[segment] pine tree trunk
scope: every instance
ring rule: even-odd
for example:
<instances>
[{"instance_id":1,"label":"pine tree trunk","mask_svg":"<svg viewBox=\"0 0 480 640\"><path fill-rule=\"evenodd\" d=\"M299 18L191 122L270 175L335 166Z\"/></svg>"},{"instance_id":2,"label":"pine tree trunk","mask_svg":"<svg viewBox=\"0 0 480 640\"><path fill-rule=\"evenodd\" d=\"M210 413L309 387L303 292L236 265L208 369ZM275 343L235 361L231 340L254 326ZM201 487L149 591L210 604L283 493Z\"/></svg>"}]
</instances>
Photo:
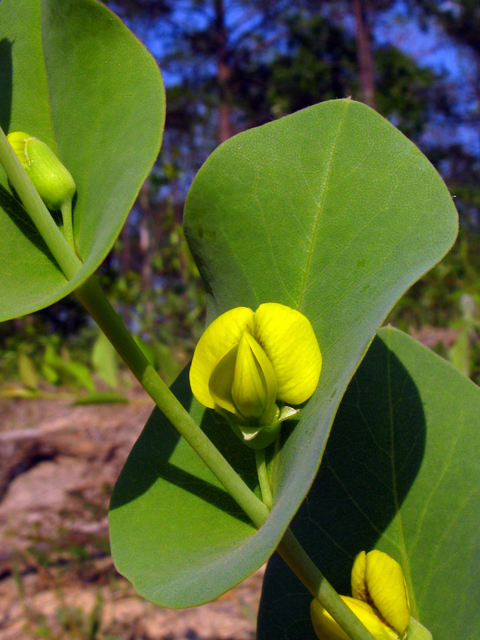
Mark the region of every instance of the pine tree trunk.
<instances>
[{"instance_id":1,"label":"pine tree trunk","mask_svg":"<svg viewBox=\"0 0 480 640\"><path fill-rule=\"evenodd\" d=\"M217 77L220 93L220 101L218 113L219 117L218 142L222 143L233 135L231 124L231 108L229 98L229 83L231 72L228 62L227 35L224 6L223 0L215 0L215 25L217 48Z\"/></svg>"},{"instance_id":2,"label":"pine tree trunk","mask_svg":"<svg viewBox=\"0 0 480 640\"><path fill-rule=\"evenodd\" d=\"M352 0L353 6L353 10L356 24L357 50L362 98L363 102L369 106L375 109L375 89L374 64L369 34L368 24L366 18L366 13L365 0Z\"/></svg>"}]
</instances>

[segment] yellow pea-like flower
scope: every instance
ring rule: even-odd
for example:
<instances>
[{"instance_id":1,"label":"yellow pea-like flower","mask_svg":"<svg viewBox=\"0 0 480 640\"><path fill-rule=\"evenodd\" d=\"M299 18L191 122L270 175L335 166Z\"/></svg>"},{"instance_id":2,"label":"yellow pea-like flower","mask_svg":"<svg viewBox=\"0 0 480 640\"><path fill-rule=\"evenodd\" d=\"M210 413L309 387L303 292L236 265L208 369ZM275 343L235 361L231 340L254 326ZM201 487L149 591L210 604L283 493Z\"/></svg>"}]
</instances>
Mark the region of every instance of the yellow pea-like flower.
<instances>
[{"instance_id":1,"label":"yellow pea-like flower","mask_svg":"<svg viewBox=\"0 0 480 640\"><path fill-rule=\"evenodd\" d=\"M40 196L48 208L52 210L60 210L66 203L70 203L76 191L76 185L70 173L48 145L24 132L12 132L7 137L17 156L20 160Z\"/></svg>"},{"instance_id":2,"label":"yellow pea-like flower","mask_svg":"<svg viewBox=\"0 0 480 640\"><path fill-rule=\"evenodd\" d=\"M387 554L376 550L367 553L363 551L356 557L351 573L352 597L340 596L376 640L432 640L432 636L428 629L410 616L410 606L403 572L399 564ZM315 598L310 608L313 627L319 640L349 640L349 637Z\"/></svg>"},{"instance_id":3,"label":"yellow pea-like flower","mask_svg":"<svg viewBox=\"0 0 480 640\"><path fill-rule=\"evenodd\" d=\"M371 606L364 602L350 597L342 596L344 601L352 611L360 620L376 640L399 640L399 635L380 620ZM310 609L312 622L315 632L319 640L350 640L350 638L316 599L312 600Z\"/></svg>"},{"instance_id":4,"label":"yellow pea-like flower","mask_svg":"<svg viewBox=\"0 0 480 640\"><path fill-rule=\"evenodd\" d=\"M200 403L221 413L228 418L237 434L240 428L242 440L254 447L263 446L276 437L274 429L268 430L281 419L279 404L298 405L306 401L314 392L318 384L322 363L321 352L313 329L307 318L298 311L277 303L268 303L260 305L256 312L246 307L235 308L221 315L207 328L200 340L195 351L190 372L190 380L192 392ZM269 433L268 437L259 438L260 429L264 434Z\"/></svg>"},{"instance_id":5,"label":"yellow pea-like flower","mask_svg":"<svg viewBox=\"0 0 480 640\"><path fill-rule=\"evenodd\" d=\"M402 569L398 563L386 553L374 549L368 553L362 552L356 557L352 570L352 594L354 598L361 600L373 606L379 613L383 619L401 635L405 632L410 620L410 608L408 594Z\"/></svg>"}]
</instances>

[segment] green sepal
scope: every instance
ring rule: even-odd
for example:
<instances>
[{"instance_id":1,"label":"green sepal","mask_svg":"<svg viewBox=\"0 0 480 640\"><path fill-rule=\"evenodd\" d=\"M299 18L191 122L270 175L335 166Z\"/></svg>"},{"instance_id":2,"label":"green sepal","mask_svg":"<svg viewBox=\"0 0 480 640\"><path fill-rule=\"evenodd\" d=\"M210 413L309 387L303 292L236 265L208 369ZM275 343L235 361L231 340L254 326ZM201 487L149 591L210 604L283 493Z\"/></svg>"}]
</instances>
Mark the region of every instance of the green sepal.
<instances>
[{"instance_id":1,"label":"green sepal","mask_svg":"<svg viewBox=\"0 0 480 640\"><path fill-rule=\"evenodd\" d=\"M280 432L282 421L278 419L269 425L257 426L252 427L247 425L236 424L232 421L228 421L234 432L244 444L253 449L261 449L265 448L274 442L277 438Z\"/></svg>"},{"instance_id":2,"label":"green sepal","mask_svg":"<svg viewBox=\"0 0 480 640\"><path fill-rule=\"evenodd\" d=\"M432 636L431 632L418 621L411 617L406 633L404 635L404 640L432 640Z\"/></svg>"},{"instance_id":3,"label":"green sepal","mask_svg":"<svg viewBox=\"0 0 480 640\"><path fill-rule=\"evenodd\" d=\"M228 422L236 436L246 445L250 448L255 449L262 449L267 447L276 440L280 432L282 423L286 420L299 417L301 410L286 406L282 407L280 410L276 406L276 414L273 421L270 425L245 425L235 421L232 415L227 411L222 410L221 407L216 406L215 410L223 416Z\"/></svg>"}]
</instances>

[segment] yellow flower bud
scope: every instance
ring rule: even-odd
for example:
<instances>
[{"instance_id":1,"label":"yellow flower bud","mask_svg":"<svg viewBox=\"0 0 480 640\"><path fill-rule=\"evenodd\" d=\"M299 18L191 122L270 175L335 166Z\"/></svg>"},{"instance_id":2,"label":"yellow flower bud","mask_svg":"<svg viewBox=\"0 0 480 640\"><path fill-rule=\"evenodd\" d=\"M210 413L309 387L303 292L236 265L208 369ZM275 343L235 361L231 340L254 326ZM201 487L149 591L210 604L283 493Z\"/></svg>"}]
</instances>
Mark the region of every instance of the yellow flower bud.
<instances>
[{"instance_id":1,"label":"yellow flower bud","mask_svg":"<svg viewBox=\"0 0 480 640\"><path fill-rule=\"evenodd\" d=\"M241 422L247 422L251 419L258 420L259 424L270 424L275 418L278 410L275 404L277 388L277 380L271 364L261 347L245 329L238 344L220 359L210 377L209 384L209 391L216 404L223 409L237 416Z\"/></svg>"},{"instance_id":2,"label":"yellow flower bud","mask_svg":"<svg viewBox=\"0 0 480 640\"><path fill-rule=\"evenodd\" d=\"M398 563L386 553L374 549L367 554L363 551L356 558L352 570L352 593L353 597L369 604L375 608L383 619L401 635L405 632L410 620L410 608L408 594L402 569Z\"/></svg>"},{"instance_id":3,"label":"yellow flower bud","mask_svg":"<svg viewBox=\"0 0 480 640\"><path fill-rule=\"evenodd\" d=\"M281 413L278 404L298 405L304 402L312 395L318 384L322 362L319 346L311 324L302 313L275 302L261 305L256 312L244 307L235 308L219 316L206 330L199 342L195 351L190 372L190 382L193 393L199 402L227 417L235 432L246 443L255 448L263 448L275 439L280 427L277 422L292 414L284 407Z\"/></svg>"},{"instance_id":4,"label":"yellow flower bud","mask_svg":"<svg viewBox=\"0 0 480 640\"><path fill-rule=\"evenodd\" d=\"M359 619L373 636L377 640L399 640L399 635L392 629L378 618L371 606L366 603L356 599L342 596L342 599ZM344 632L338 624L315 598L311 603L310 607L312 623L316 634L319 640L350 640L349 636Z\"/></svg>"},{"instance_id":5,"label":"yellow flower bud","mask_svg":"<svg viewBox=\"0 0 480 640\"><path fill-rule=\"evenodd\" d=\"M76 185L71 175L52 150L46 144L24 132L12 132L7 137L12 147L28 174L40 196L48 208L52 210L60 210L65 203L71 202L76 190Z\"/></svg>"},{"instance_id":6,"label":"yellow flower bud","mask_svg":"<svg viewBox=\"0 0 480 640\"><path fill-rule=\"evenodd\" d=\"M260 423L268 424L272 422L277 412L275 404L277 389L277 380L272 366L264 351L252 336L244 330L239 344L232 390L233 399L241 414L246 418L258 418Z\"/></svg>"}]
</instances>

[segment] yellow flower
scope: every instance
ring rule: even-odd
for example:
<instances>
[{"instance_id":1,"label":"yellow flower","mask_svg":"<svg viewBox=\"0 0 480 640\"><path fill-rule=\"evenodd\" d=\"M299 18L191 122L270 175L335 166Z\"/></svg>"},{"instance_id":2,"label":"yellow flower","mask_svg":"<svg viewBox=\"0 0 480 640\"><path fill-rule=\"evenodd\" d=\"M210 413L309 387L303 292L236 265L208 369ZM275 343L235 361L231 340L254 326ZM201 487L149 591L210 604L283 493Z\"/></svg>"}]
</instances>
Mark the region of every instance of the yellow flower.
<instances>
[{"instance_id":1,"label":"yellow flower","mask_svg":"<svg viewBox=\"0 0 480 640\"><path fill-rule=\"evenodd\" d=\"M190 372L190 380L192 392L200 403L226 416L237 434L245 442L256 448L265 446L275 438L279 428L279 422L293 412L281 411L278 404L298 405L306 401L314 392L318 384L322 362L319 346L311 324L303 314L286 306L275 303L261 304L255 313L247 307L237 307L219 316L206 330L199 342L195 351Z\"/></svg>"},{"instance_id":2,"label":"yellow flower","mask_svg":"<svg viewBox=\"0 0 480 640\"><path fill-rule=\"evenodd\" d=\"M431 634L419 623L411 618L408 594L402 569L398 563L387 554L377 550L367 553L363 551L356 557L352 570L351 581L353 598L341 596L344 601L370 632L376 640L399 640L405 637L407 627L409 640L431 640ZM314 628L319 640L349 640L348 636L316 599L311 602L311 615Z\"/></svg>"},{"instance_id":3,"label":"yellow flower","mask_svg":"<svg viewBox=\"0 0 480 640\"><path fill-rule=\"evenodd\" d=\"M60 210L65 203L71 202L76 190L76 186L72 176L55 154L46 144L24 132L12 132L7 137L17 156L20 160L40 196L48 208L52 210Z\"/></svg>"},{"instance_id":4,"label":"yellow flower","mask_svg":"<svg viewBox=\"0 0 480 640\"><path fill-rule=\"evenodd\" d=\"M399 640L398 634L382 622L376 615L372 607L366 603L349 597L341 596L344 601L364 625L376 640ZM315 598L311 603L311 616L314 629L319 640L352 640L348 636Z\"/></svg>"},{"instance_id":5,"label":"yellow flower","mask_svg":"<svg viewBox=\"0 0 480 640\"><path fill-rule=\"evenodd\" d=\"M386 553L374 549L367 554L363 550L356 558L352 570L352 593L353 597L370 604L377 610L383 619L401 635L405 632L410 620L410 608L408 594L402 569L398 563Z\"/></svg>"}]
</instances>

